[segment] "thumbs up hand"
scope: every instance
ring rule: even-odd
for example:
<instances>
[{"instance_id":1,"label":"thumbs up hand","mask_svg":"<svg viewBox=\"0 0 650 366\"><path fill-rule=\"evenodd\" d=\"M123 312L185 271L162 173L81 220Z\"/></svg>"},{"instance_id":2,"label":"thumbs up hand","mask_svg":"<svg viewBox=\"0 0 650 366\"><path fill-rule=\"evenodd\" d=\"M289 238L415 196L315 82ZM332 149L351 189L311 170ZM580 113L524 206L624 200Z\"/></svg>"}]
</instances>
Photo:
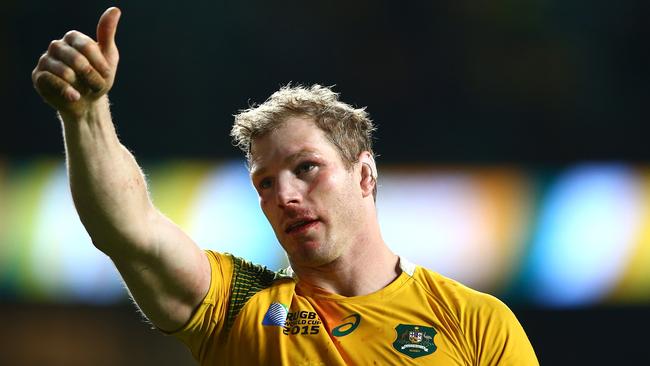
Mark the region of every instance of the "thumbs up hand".
<instances>
[{"instance_id":1,"label":"thumbs up hand","mask_svg":"<svg viewBox=\"0 0 650 366\"><path fill-rule=\"evenodd\" d=\"M77 31L69 31L62 39L52 41L46 53L42 55L32 73L32 79L34 87L44 100L62 114L78 118L88 109L90 105L108 92L113 85L119 59L119 55L115 40L116 30L121 13L119 9L114 7L106 10L99 20L97 27L97 41Z\"/></svg>"}]
</instances>

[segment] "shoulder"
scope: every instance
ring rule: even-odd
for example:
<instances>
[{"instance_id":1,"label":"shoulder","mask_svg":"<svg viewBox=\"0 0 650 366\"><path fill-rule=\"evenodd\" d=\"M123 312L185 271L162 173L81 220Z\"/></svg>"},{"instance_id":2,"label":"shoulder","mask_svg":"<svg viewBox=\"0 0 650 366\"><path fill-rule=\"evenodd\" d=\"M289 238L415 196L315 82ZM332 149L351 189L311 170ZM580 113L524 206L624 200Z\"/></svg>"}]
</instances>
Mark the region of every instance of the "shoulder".
<instances>
[{"instance_id":1,"label":"shoulder","mask_svg":"<svg viewBox=\"0 0 650 366\"><path fill-rule=\"evenodd\" d=\"M421 266L415 266L412 277L420 285L433 296L447 303L457 309L471 311L484 307L498 309L508 306L492 295L475 290L457 281Z\"/></svg>"},{"instance_id":2,"label":"shoulder","mask_svg":"<svg viewBox=\"0 0 650 366\"><path fill-rule=\"evenodd\" d=\"M229 253L222 253L210 250L205 250L206 255L210 263L213 274L222 274L228 277L232 277L232 281L241 284L249 283L255 286L264 288L273 283L273 281L284 278L291 277L291 272L286 269L275 271L270 270L265 266L253 263L247 260Z\"/></svg>"},{"instance_id":3,"label":"shoulder","mask_svg":"<svg viewBox=\"0 0 650 366\"><path fill-rule=\"evenodd\" d=\"M459 325L465 332L470 333L488 328L499 329L503 330L514 327L518 327L519 323L510 308L503 302L494 296L471 288L457 281L425 268L418 265L413 275L414 280L427 291L432 299L438 306L443 308L455 318Z\"/></svg>"},{"instance_id":4,"label":"shoulder","mask_svg":"<svg viewBox=\"0 0 650 366\"><path fill-rule=\"evenodd\" d=\"M229 273L228 289L230 294L227 308L226 323L226 328L229 329L237 316L249 300L258 294L280 283L282 279L290 278L286 271L273 271L262 265L256 264L228 253L220 253L208 250L206 252L212 266L213 278L215 273Z\"/></svg>"},{"instance_id":5,"label":"shoulder","mask_svg":"<svg viewBox=\"0 0 650 366\"><path fill-rule=\"evenodd\" d=\"M515 315L507 305L494 296L470 288L454 280L422 267L418 266L413 275L414 280L427 290L432 298L451 315L456 321L464 339L475 353L475 357L480 364L493 365L538 365L534 351L522 327Z\"/></svg>"},{"instance_id":6,"label":"shoulder","mask_svg":"<svg viewBox=\"0 0 650 366\"><path fill-rule=\"evenodd\" d=\"M232 263L233 269L232 273L231 298L230 305L236 308L240 308L245 303L254 295L272 286L288 276L284 271L273 271L264 266L253 263L241 258L226 253Z\"/></svg>"}]
</instances>

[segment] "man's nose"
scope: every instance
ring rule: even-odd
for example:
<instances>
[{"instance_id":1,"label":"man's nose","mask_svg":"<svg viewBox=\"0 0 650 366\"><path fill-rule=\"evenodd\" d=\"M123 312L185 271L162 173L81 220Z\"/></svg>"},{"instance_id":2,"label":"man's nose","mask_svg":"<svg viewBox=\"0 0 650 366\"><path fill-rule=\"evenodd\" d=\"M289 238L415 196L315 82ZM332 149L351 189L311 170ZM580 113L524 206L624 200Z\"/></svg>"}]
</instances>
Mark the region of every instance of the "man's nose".
<instances>
[{"instance_id":1,"label":"man's nose","mask_svg":"<svg viewBox=\"0 0 650 366\"><path fill-rule=\"evenodd\" d=\"M276 188L276 198L279 208L285 208L290 205L295 204L299 204L301 201L301 197L299 184L296 180L289 177L279 177L277 181Z\"/></svg>"}]
</instances>

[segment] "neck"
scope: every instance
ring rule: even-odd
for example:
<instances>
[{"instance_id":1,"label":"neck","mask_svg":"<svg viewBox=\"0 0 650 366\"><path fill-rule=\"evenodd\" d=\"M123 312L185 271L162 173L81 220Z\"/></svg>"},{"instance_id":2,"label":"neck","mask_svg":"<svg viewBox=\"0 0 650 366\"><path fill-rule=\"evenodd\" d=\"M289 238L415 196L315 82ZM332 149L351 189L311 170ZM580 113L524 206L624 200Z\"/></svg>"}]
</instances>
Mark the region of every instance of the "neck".
<instances>
[{"instance_id":1,"label":"neck","mask_svg":"<svg viewBox=\"0 0 650 366\"><path fill-rule=\"evenodd\" d=\"M399 257L391 251L378 234L374 240L359 238L355 239L355 245L351 245L347 251L331 262L322 265L310 267L306 266L292 267L297 275L301 284L320 288L328 292L350 297L369 294L377 291L385 287L397 278L401 273L399 266Z\"/></svg>"}]
</instances>

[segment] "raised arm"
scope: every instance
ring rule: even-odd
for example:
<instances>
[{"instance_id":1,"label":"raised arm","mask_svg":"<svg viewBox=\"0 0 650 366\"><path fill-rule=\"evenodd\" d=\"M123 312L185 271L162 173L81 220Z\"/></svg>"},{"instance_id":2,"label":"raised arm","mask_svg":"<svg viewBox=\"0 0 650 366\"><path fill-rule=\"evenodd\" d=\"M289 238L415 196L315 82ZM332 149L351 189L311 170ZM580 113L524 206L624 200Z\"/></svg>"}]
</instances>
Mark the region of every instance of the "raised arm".
<instances>
[{"instance_id":1,"label":"raised arm","mask_svg":"<svg viewBox=\"0 0 650 366\"><path fill-rule=\"evenodd\" d=\"M95 246L111 258L120 272L137 304L155 325L170 332L182 326L205 295L210 284L210 265L202 250L181 230L154 207L150 200L143 175L133 156L119 141L111 118L107 93L113 85L119 58L115 37L118 22L121 14L118 8L110 8L101 16L97 28L97 41L77 31L70 31L60 40L53 41L32 73L33 85L44 100L58 111L63 125L68 170L73 199L79 215Z\"/></svg>"}]
</instances>

